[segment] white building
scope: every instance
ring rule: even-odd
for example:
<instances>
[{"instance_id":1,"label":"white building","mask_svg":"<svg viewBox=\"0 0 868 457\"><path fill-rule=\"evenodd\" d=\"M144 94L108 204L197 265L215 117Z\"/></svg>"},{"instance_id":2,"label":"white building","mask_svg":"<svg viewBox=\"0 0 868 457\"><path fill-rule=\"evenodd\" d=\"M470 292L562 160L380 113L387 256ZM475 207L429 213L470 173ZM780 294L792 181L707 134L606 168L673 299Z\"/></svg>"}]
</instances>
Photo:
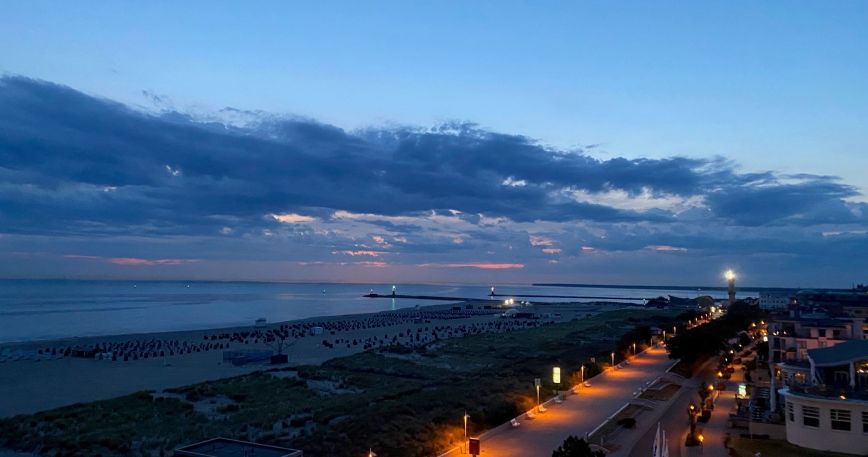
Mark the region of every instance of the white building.
<instances>
[{"instance_id":1,"label":"white building","mask_svg":"<svg viewBox=\"0 0 868 457\"><path fill-rule=\"evenodd\" d=\"M783 291L767 291L759 293L759 305L761 309L766 310L786 309L790 302L792 293Z\"/></svg>"},{"instance_id":2,"label":"white building","mask_svg":"<svg viewBox=\"0 0 868 457\"><path fill-rule=\"evenodd\" d=\"M793 383L779 390L784 399L783 411L788 442L803 447L823 451L868 456L868 341L853 339L830 347L807 350L809 381L803 384Z\"/></svg>"}]
</instances>

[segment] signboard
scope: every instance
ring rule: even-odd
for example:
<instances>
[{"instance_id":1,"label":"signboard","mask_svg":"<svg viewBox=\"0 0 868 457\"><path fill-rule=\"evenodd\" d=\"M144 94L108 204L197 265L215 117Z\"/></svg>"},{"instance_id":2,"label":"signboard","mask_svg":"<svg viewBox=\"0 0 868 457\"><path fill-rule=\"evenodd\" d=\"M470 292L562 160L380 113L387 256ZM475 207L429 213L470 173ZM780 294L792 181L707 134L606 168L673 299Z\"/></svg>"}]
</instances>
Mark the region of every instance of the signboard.
<instances>
[{"instance_id":1,"label":"signboard","mask_svg":"<svg viewBox=\"0 0 868 457\"><path fill-rule=\"evenodd\" d=\"M561 380L561 372L560 367L553 367L552 379L554 384L560 384Z\"/></svg>"},{"instance_id":2,"label":"signboard","mask_svg":"<svg viewBox=\"0 0 868 457\"><path fill-rule=\"evenodd\" d=\"M469 454L473 455L474 456L478 456L480 453L480 439L478 438L469 438Z\"/></svg>"},{"instance_id":3,"label":"signboard","mask_svg":"<svg viewBox=\"0 0 868 457\"><path fill-rule=\"evenodd\" d=\"M746 385L742 383L738 385L737 397L741 399L747 398Z\"/></svg>"},{"instance_id":4,"label":"signboard","mask_svg":"<svg viewBox=\"0 0 868 457\"><path fill-rule=\"evenodd\" d=\"M541 379L539 378L535 378L534 383L535 387L540 387L541 385Z\"/></svg>"}]
</instances>

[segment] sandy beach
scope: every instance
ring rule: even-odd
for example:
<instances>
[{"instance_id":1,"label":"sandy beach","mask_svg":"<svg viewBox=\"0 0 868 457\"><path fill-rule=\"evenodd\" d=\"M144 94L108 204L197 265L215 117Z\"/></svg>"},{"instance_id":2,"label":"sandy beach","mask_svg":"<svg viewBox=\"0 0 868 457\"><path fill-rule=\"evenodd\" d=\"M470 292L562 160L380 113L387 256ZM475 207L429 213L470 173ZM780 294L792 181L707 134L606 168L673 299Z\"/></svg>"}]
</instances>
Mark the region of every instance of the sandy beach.
<instances>
[{"instance_id":1,"label":"sandy beach","mask_svg":"<svg viewBox=\"0 0 868 457\"><path fill-rule=\"evenodd\" d=\"M583 317L600 309L599 303L538 304L515 309L521 312L537 313L541 319L517 319L500 317L503 310L484 309L482 302L474 304L436 305L410 310L387 311L376 313L315 318L253 326L177 332L125 335L4 344L0 348L0 417L36 412L71 404L111 398L143 390L159 390L228 377L275 367L266 361L237 365L224 360L224 351L269 351L275 348L265 340L275 331L283 329L292 343L284 350L289 362L286 366L321 363L330 359L389 344L420 345L439 339L458 337L471 333L508 331ZM63 355L64 351L94 348L106 348L94 358ZM139 348L119 353L107 348Z\"/></svg>"}]
</instances>

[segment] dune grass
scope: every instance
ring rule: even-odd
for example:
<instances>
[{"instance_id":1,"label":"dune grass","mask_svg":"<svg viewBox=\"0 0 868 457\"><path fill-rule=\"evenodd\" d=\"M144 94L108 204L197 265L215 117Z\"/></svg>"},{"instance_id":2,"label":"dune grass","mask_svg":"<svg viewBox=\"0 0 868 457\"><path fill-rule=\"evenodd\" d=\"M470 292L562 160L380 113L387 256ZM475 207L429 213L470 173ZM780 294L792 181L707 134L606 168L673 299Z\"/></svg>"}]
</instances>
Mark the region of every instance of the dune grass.
<instances>
[{"instance_id":1,"label":"dune grass","mask_svg":"<svg viewBox=\"0 0 868 457\"><path fill-rule=\"evenodd\" d=\"M533 378L543 378L543 392L552 392L550 367L558 363L567 379L593 356L606 361L617 336L638 325L656 325L670 322L676 314L670 311L615 310L579 320L501 334L484 334L439 341L422 350L370 351L328 361L322 365L297 367L298 376L276 376L266 371L169 390L178 398L155 398L148 391L105 401L70 406L42 413L0 420L0 446L52 455L161 455L180 445L219 435L304 449L306 456L362 456L370 446L376 448L381 457L431 455L449 448L463 436L462 414L467 410L471 435L506 421L534 405ZM231 399L231 407L222 406L219 420L197 412L194 404L219 398ZM336 387L330 390L316 387L324 384Z\"/></svg>"}]
</instances>

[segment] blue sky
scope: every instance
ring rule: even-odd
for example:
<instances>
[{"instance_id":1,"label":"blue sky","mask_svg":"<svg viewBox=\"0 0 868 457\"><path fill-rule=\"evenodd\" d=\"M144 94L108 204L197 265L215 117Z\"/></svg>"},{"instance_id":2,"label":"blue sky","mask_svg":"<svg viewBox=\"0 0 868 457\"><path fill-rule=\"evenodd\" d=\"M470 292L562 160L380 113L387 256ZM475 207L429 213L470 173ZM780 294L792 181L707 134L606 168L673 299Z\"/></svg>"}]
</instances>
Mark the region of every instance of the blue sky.
<instances>
[{"instance_id":1,"label":"blue sky","mask_svg":"<svg viewBox=\"0 0 868 457\"><path fill-rule=\"evenodd\" d=\"M0 199L16 209L0 213L0 251L14 257L16 267L0 271L4 276L216 277L234 271L240 279L388 279L404 275L407 280L572 279L582 282L710 281L726 264L748 270L758 285L824 283L847 286L866 265L851 249L868 248L864 210L868 163L868 5L863 2L560 2L257 2L24 2L4 6L0 27L10 39L0 41L0 70L8 76L0 96L15 101L0 120L12 139L1 145L8 180ZM164 121L205 142L235 134L279 143L287 154L304 154L319 180L310 185L344 187L344 196L289 191L279 176L258 178L272 186L247 200L259 213L218 206L196 214L199 218L231 217L236 225L197 225L157 203L168 183L140 176L160 172L179 179L222 176L243 161L243 150L207 152L221 155L208 167L189 161L191 142L172 145L155 134L147 138L174 153L130 161L126 154L151 154L114 133L111 164L125 163L122 179L85 170L69 176L61 165L70 156L96 154L90 165L106 170L105 136L113 121L160 130ZM491 179L500 185L468 198L431 185L421 189L377 175L374 189L346 180L332 151L349 148L359 167L405 166L411 176L462 185L460 167L473 167L472 180ZM126 196L154 213L138 219L103 201L86 222L67 215L64 236L31 222L66 198L90 186L140 192ZM564 154L578 156L567 177L553 165L529 173L491 162L502 156L555 164ZM174 190L208 199L227 191L196 180ZM352 189L400 201L394 210L346 196ZM79 132L73 139L32 132L41 123ZM24 160L33 144L50 145L44 164ZM59 99L70 102L61 121L44 102ZM75 118L99 110L103 124L86 126ZM637 186L623 174L625 169L649 173ZM275 162L264 152L260 164L292 174ZM470 160L441 150L451 148L490 162ZM277 258L251 254L257 247L282 254ZM263 231L280 248L260 246ZM98 105L104 98L131 108ZM479 217L503 219L500 224L481 223ZM348 255L343 252L370 251L378 255ZM491 270L489 264L523 266ZM216 133L214 122L233 127ZM274 145L246 145L262 152ZM121 266L111 259L135 259Z\"/></svg>"}]
</instances>

